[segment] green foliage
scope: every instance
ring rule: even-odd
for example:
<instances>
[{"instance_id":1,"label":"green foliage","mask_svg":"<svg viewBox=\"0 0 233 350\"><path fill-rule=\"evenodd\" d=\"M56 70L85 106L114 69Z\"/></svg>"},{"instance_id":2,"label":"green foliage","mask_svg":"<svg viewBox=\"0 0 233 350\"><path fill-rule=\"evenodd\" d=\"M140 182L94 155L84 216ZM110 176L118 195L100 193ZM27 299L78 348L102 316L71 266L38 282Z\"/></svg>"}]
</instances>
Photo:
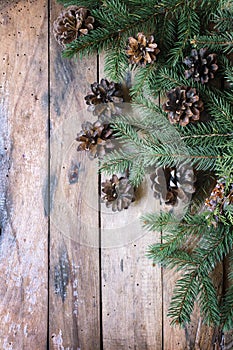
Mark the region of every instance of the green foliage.
<instances>
[{"instance_id":1,"label":"green foliage","mask_svg":"<svg viewBox=\"0 0 233 350\"><path fill-rule=\"evenodd\" d=\"M100 2L101 1L95 0L59 0L57 1L67 7L68 6L72 5L83 6L90 8L97 8L99 6Z\"/></svg>"},{"instance_id":2,"label":"green foliage","mask_svg":"<svg viewBox=\"0 0 233 350\"><path fill-rule=\"evenodd\" d=\"M210 274L215 268L218 262L228 255L233 245L233 236L231 227L227 228L220 224L217 228L208 224L208 219L205 213L201 215L193 215L187 214L180 222L173 214L147 214L143 217L144 225L151 230L155 230L162 229L163 234L162 239L162 243L152 245L149 249L148 255L155 263L159 263L168 268L183 272L182 277L177 281L168 314L172 319L172 324L179 324L184 325L190 321L190 317L193 307L194 301L198 299L203 319L208 325L213 324L218 325L220 322L220 307L215 288L211 279Z\"/></svg>"},{"instance_id":3,"label":"green foliage","mask_svg":"<svg viewBox=\"0 0 233 350\"><path fill-rule=\"evenodd\" d=\"M131 75L130 97L132 106L110 122L118 142L118 148L106 155L100 164L100 171L108 174L129 172L129 179L134 186L139 186L152 167L176 166L181 163L194 167L196 178L196 192L187 208L187 214L180 218L171 213L153 213L145 214L142 219L146 230L162 232L162 241L149 247L147 255L156 263L179 272L180 276L176 284L168 313L172 320L172 324L184 325L189 322L194 306L194 301L198 301L203 319L207 324L220 326L225 330L233 329L233 288L231 284L221 301L212 280L212 275L218 263L223 261L231 252L233 244L233 204L227 205L223 210L218 205L213 212L203 212L204 201L209 195L217 179L225 179L227 190L233 182L232 160L233 150L233 70L232 63L233 41L233 6L231 0L106 0L100 1L58 0L66 6L73 4L87 6L95 18L95 29L67 45L63 53L65 57L81 56L105 53L105 74L111 80L121 82ZM178 86L190 86L194 88L205 105L199 123L190 123L185 127L170 124L162 106L167 100L167 92ZM209 52L217 55L218 69L214 79L203 85L191 79L187 80L184 73L186 68L183 62L193 48L199 49L207 46ZM155 62L144 66L130 65L126 53L126 48L129 37L136 36L139 31L147 35L153 35L160 51ZM232 280L232 273L227 280Z\"/></svg>"}]
</instances>

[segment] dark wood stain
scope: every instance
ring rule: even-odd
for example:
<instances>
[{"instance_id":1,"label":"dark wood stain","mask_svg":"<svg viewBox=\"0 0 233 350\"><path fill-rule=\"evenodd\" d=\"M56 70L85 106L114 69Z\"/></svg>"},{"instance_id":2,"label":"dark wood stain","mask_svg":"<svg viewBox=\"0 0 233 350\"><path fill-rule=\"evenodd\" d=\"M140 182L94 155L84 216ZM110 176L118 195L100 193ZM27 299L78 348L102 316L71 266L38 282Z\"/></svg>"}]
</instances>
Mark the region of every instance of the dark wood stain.
<instances>
[{"instance_id":1,"label":"dark wood stain","mask_svg":"<svg viewBox=\"0 0 233 350\"><path fill-rule=\"evenodd\" d=\"M54 292L61 297L63 303L64 303L67 297L67 287L69 283L70 275L70 271L68 255L67 251L64 246L61 250L59 257L59 260L57 264L54 268Z\"/></svg>"}]
</instances>

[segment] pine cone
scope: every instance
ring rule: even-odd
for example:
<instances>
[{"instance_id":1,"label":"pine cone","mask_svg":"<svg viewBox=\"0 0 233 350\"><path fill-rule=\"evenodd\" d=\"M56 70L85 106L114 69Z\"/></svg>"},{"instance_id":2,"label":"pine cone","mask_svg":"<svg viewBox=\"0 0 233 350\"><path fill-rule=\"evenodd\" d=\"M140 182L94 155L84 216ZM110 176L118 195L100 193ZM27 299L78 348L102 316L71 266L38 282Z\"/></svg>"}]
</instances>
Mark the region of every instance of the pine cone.
<instances>
[{"instance_id":1,"label":"pine cone","mask_svg":"<svg viewBox=\"0 0 233 350\"><path fill-rule=\"evenodd\" d=\"M190 122L194 122L200 119L200 112L203 111L203 102L200 100L195 88L183 86L181 87L177 87L167 92L168 102L164 103L162 107L164 111L168 113L168 117L169 121L173 124L178 123L182 126L186 126Z\"/></svg>"},{"instance_id":2,"label":"pine cone","mask_svg":"<svg viewBox=\"0 0 233 350\"><path fill-rule=\"evenodd\" d=\"M113 136L112 130L110 128L109 124L104 124L98 120L93 124L90 122L86 122L82 124L82 131L77 135L76 140L80 143L77 149L79 151L89 151L89 157L92 159L99 157L101 160L109 149L110 151L114 147L112 142Z\"/></svg>"},{"instance_id":3,"label":"pine cone","mask_svg":"<svg viewBox=\"0 0 233 350\"><path fill-rule=\"evenodd\" d=\"M212 191L209 198L206 199L205 204L208 210L214 212L217 207L219 207L219 213L222 214L227 205L233 204L233 183L229 185L229 189L230 190L226 191L226 184L224 180L225 179L218 180L216 185Z\"/></svg>"},{"instance_id":4,"label":"pine cone","mask_svg":"<svg viewBox=\"0 0 233 350\"><path fill-rule=\"evenodd\" d=\"M106 207L112 207L112 211L117 212L115 211L120 211L124 209L128 209L129 205L135 200L135 195L133 186L132 186L127 178L123 177L118 178L116 175L113 175L111 179L106 181L102 183L102 200L106 203Z\"/></svg>"},{"instance_id":5,"label":"pine cone","mask_svg":"<svg viewBox=\"0 0 233 350\"><path fill-rule=\"evenodd\" d=\"M151 34L148 39L143 33L137 33L137 38L131 37L129 37L126 52L129 58L130 63L144 66L148 63L152 63L156 61L156 55L161 51L157 48L157 44L154 42L154 38Z\"/></svg>"},{"instance_id":6,"label":"pine cone","mask_svg":"<svg viewBox=\"0 0 233 350\"><path fill-rule=\"evenodd\" d=\"M63 10L56 20L54 22L53 26L53 30L55 38L60 45L64 47L67 44L78 38L80 36L88 34L88 31L93 29L94 17L89 15L90 13L87 8L73 5L75 6L70 6Z\"/></svg>"},{"instance_id":7,"label":"pine cone","mask_svg":"<svg viewBox=\"0 0 233 350\"><path fill-rule=\"evenodd\" d=\"M178 167L167 167L163 168L161 167L156 169L155 173L151 174L150 178L152 182L152 186L151 187L154 192L154 197L157 199L161 199L161 202L167 205L176 206L180 200L182 203L188 203L191 194L195 193L195 188L193 184L195 182L195 178L193 170L185 165L181 165Z\"/></svg>"},{"instance_id":8,"label":"pine cone","mask_svg":"<svg viewBox=\"0 0 233 350\"><path fill-rule=\"evenodd\" d=\"M121 113L121 109L120 106L123 101L123 92L120 85L114 82L110 82L106 79L101 79L101 82L99 83L96 82L91 85L92 94L89 94L85 97L86 103L89 107L88 106L88 110L93 112L94 115L98 116L98 118L104 121L109 120L113 116Z\"/></svg>"},{"instance_id":9,"label":"pine cone","mask_svg":"<svg viewBox=\"0 0 233 350\"><path fill-rule=\"evenodd\" d=\"M185 58L184 63L188 68L185 72L185 78L187 79L191 78L195 81L197 82L201 81L202 84L207 83L209 80L214 78L214 75L218 68L217 61L217 55L214 53L208 53L208 49L206 48L201 48L198 52L196 49L192 49L191 52L190 56Z\"/></svg>"}]
</instances>

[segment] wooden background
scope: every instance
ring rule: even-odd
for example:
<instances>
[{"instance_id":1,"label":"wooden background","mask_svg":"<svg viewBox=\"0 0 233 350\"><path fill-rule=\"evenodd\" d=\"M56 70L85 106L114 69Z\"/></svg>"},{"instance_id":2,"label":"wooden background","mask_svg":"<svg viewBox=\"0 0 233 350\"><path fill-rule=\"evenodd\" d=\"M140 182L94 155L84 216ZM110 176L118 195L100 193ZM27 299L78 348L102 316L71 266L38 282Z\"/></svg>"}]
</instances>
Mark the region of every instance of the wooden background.
<instances>
[{"instance_id":1,"label":"wooden background","mask_svg":"<svg viewBox=\"0 0 233 350\"><path fill-rule=\"evenodd\" d=\"M143 212L159 209L149 190L149 181L145 180L136 202L127 212L113 213L100 204L98 192L100 180L97 171L97 164L88 160L84 154L76 152L75 137L85 119L94 120L86 111L84 97L90 90L90 84L103 77L103 60L98 57L85 58L81 61L62 59L60 48L54 40L51 27L61 8L54 0L0 0L0 31L1 37L0 60L0 276L0 350L7 350L56 350L118 350L122 349L147 350L183 350L232 349L231 336L225 335L225 346L220 330L204 327L196 307L191 325L183 329L171 328L166 315L176 275L152 264L145 255L148 245L161 240L161 233L147 233L142 230L139 218ZM224 268L220 266L216 279L221 287Z\"/></svg>"}]
</instances>

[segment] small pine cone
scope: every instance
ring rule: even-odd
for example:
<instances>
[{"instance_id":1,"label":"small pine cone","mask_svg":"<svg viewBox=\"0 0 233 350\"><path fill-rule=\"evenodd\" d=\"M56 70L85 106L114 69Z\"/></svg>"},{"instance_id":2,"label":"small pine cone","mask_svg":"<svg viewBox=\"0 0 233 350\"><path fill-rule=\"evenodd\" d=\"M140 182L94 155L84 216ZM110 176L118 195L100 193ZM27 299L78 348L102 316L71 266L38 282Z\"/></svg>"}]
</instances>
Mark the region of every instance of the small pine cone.
<instances>
[{"instance_id":1,"label":"small pine cone","mask_svg":"<svg viewBox=\"0 0 233 350\"><path fill-rule=\"evenodd\" d=\"M215 73L218 69L217 60L217 55L214 53L208 53L208 49L206 48L201 48L198 52L196 49L192 49L191 52L190 56L185 58L184 63L187 67L188 68L185 72L185 78L187 79L192 78L194 81L199 82L199 81L203 84L208 82L210 80L208 79L213 79Z\"/></svg>"},{"instance_id":2,"label":"small pine cone","mask_svg":"<svg viewBox=\"0 0 233 350\"><path fill-rule=\"evenodd\" d=\"M186 126L190 122L194 122L200 119L200 114L204 109L202 100L200 100L195 88L183 86L181 87L177 87L167 92L168 102L164 103L162 107L164 111L168 113L168 118L172 125L173 124L178 123L182 126Z\"/></svg>"},{"instance_id":3,"label":"small pine cone","mask_svg":"<svg viewBox=\"0 0 233 350\"><path fill-rule=\"evenodd\" d=\"M156 61L156 55L161 51L157 48L157 44L154 41L154 36L152 36L152 35L147 38L143 33L138 33L136 38L132 37L129 37L128 41L128 45L126 49L126 52L129 58L130 63L133 64L144 66L148 63L152 63Z\"/></svg>"},{"instance_id":4,"label":"small pine cone","mask_svg":"<svg viewBox=\"0 0 233 350\"><path fill-rule=\"evenodd\" d=\"M190 200L190 195L195 192L194 182L196 181L193 170L185 165L181 165L178 167L167 167L163 168L161 167L156 169L155 173L151 174L150 178L152 182L152 186L151 187L154 192L154 197L161 200L161 202L167 205L175 206L179 204L177 203L180 201L186 204Z\"/></svg>"},{"instance_id":5,"label":"small pine cone","mask_svg":"<svg viewBox=\"0 0 233 350\"><path fill-rule=\"evenodd\" d=\"M103 121L108 120L113 116L121 113L121 104L123 101L123 92L121 88L120 84L114 82L110 82L106 79L101 79L100 83L94 82L91 86L92 93L87 95L85 99L88 106L88 110L93 112L93 114Z\"/></svg>"},{"instance_id":6,"label":"small pine cone","mask_svg":"<svg viewBox=\"0 0 233 350\"><path fill-rule=\"evenodd\" d=\"M106 181L102 183L102 200L106 203L106 207L112 207L112 211L117 212L115 211L120 211L124 209L128 209L129 205L135 200L135 192L133 186L132 186L127 178L123 177L118 178L116 175L113 175L111 179Z\"/></svg>"},{"instance_id":7,"label":"small pine cone","mask_svg":"<svg viewBox=\"0 0 233 350\"><path fill-rule=\"evenodd\" d=\"M213 189L209 197L209 198L206 199L205 204L206 208L210 211L214 212L217 207L219 207L220 211L219 210L220 214L222 214L227 205L233 204L233 183L231 184L230 185L228 191L226 191L226 185L225 181L222 179L218 181L217 182L217 183Z\"/></svg>"},{"instance_id":8,"label":"small pine cone","mask_svg":"<svg viewBox=\"0 0 233 350\"><path fill-rule=\"evenodd\" d=\"M90 16L87 8L73 5L68 7L64 10L61 13L58 17L54 22L53 26L53 30L56 41L62 46L65 47L65 45L75 40L80 36L88 34L89 31L93 29L94 17Z\"/></svg>"},{"instance_id":9,"label":"small pine cone","mask_svg":"<svg viewBox=\"0 0 233 350\"><path fill-rule=\"evenodd\" d=\"M109 124L104 124L98 120L94 123L88 122L83 123L81 132L76 136L76 141L80 142L77 151L89 151L89 157L92 159L99 157L101 159L103 158L107 151L114 148L112 141L113 137L113 133L110 128Z\"/></svg>"}]
</instances>

